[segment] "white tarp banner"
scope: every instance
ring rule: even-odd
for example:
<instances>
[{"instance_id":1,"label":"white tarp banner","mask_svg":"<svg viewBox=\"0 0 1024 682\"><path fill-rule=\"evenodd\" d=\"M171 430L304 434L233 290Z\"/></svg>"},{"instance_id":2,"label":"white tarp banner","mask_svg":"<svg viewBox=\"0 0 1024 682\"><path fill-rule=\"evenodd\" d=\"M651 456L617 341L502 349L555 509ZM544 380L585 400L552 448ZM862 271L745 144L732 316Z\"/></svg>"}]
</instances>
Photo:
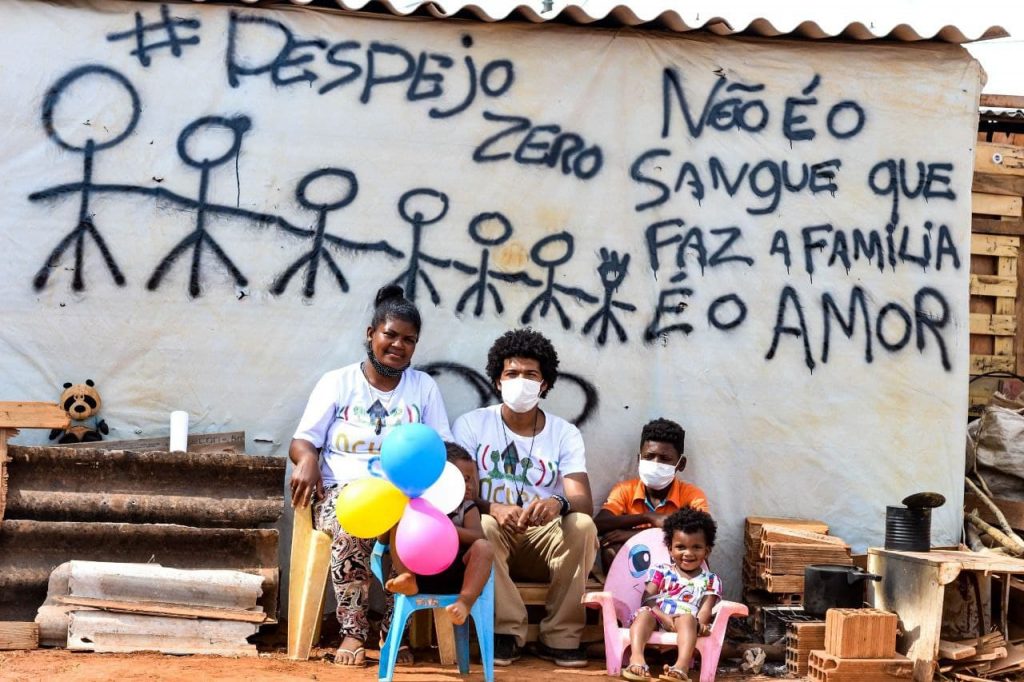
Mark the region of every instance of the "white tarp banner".
<instances>
[{"instance_id":1,"label":"white tarp banner","mask_svg":"<svg viewBox=\"0 0 1024 682\"><path fill-rule=\"evenodd\" d=\"M350 16L310 10L114 2L72 4L9 0L0 5L0 102L4 122L0 135L0 289L6 312L0 334L3 400L55 400L64 381L95 380L114 439L165 434L171 410L188 410L194 432L245 429L253 452L284 453L308 394L322 372L360 359L373 293L388 280L400 281L425 313L416 363L434 367L452 417L493 400L481 375L489 342L509 328L529 323L554 339L566 374L544 405L582 427L597 502L619 478L634 476L640 427L654 416L672 417L687 428L688 478L706 489L721 526L720 569L737 590L742 519L747 514L819 517L858 548L882 542L885 506L921 489L944 493L950 501L934 518L934 542L955 542L959 532L967 369L970 190L980 69L960 46L746 40L623 30ZM45 441L40 431L19 442Z\"/></svg>"}]
</instances>

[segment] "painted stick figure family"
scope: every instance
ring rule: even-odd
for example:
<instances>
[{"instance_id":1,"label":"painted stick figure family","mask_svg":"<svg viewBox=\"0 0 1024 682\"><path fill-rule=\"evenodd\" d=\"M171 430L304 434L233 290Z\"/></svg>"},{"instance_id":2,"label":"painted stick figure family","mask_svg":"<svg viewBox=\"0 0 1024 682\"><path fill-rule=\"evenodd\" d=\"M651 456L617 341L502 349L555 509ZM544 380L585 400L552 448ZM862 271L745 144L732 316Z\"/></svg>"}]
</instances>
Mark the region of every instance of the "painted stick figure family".
<instances>
[{"instance_id":1,"label":"painted stick figure family","mask_svg":"<svg viewBox=\"0 0 1024 682\"><path fill-rule=\"evenodd\" d=\"M349 291L349 283L335 255L344 251L379 253L398 259L406 255L386 241L358 242L327 232L328 215L352 204L358 193L358 181L352 170L330 167L308 172L295 187L297 205L315 214L309 226L298 226L279 216L214 201L210 196L211 175L220 167L237 165L244 137L253 125L249 116L204 116L186 125L178 135L176 149L180 161L199 174L195 196L185 196L161 186L96 182L95 165L98 153L119 145L135 131L143 109L138 92L124 75L104 65L86 65L71 70L53 84L44 97L41 121L49 138L64 150L82 155L82 180L53 186L31 193L30 201L52 200L66 195L79 196L79 210L75 226L59 241L33 279L35 289L43 289L69 249L73 250L73 290L85 290L84 259L86 240L93 240L115 284L124 286L127 280L97 222L90 201L100 195L140 195L193 212L191 230L161 258L146 281L147 289L157 290L179 259L189 261L188 292L193 297L201 296L204 258L227 273L237 287L247 287L249 279L212 232L222 221L237 220L259 228L275 228L310 242L310 247L275 278L270 291L281 295L301 271L302 295L314 297L318 275L324 265L342 292ZM412 227L412 241L407 268L393 280L402 284L409 299L415 300L420 283L436 305L442 300L436 286L424 267L452 268L474 279L456 303L456 313L464 313L470 305L473 316L482 316L490 299L496 314L504 314L505 306L495 282L542 289L520 316L524 325L554 310L563 329L571 329L571 321L559 297L571 297L583 303L597 304L599 299L581 288L560 283L556 271L572 259L575 247L572 235L564 231L541 238L530 250L530 260L545 271L544 282L524 272L493 266L494 250L510 241L513 233L512 223L500 212L482 212L469 221L468 234L481 248L479 261L472 264L424 253L423 228L440 222L449 211L449 197L436 189L420 188L403 193L398 203L398 215ZM636 307L613 299L626 274L630 257L602 248L597 270L606 293L602 304L583 326L584 335L599 327L597 342L604 345L610 325L623 343L627 339L615 310L634 312ZM74 114L75 92L103 87L128 103L128 115L116 125L83 125Z\"/></svg>"}]
</instances>

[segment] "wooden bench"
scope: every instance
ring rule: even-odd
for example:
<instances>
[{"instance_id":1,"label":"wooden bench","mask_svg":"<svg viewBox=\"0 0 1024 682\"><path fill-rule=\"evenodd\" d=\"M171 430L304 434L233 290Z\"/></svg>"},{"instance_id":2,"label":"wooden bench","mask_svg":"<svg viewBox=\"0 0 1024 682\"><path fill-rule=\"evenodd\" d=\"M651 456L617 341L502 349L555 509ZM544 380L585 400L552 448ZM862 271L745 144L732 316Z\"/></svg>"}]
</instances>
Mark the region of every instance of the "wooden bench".
<instances>
[{"instance_id":1,"label":"wooden bench","mask_svg":"<svg viewBox=\"0 0 1024 682\"><path fill-rule=\"evenodd\" d=\"M410 620L409 631L410 646L414 648L428 648L436 638L441 664L446 665L455 664L454 640L450 622L444 609L435 609L431 611L417 611ZM546 603L550 585L546 583L517 582L516 586L527 608L529 621L527 635L527 643L537 641L539 634L539 617L543 619L543 608ZM586 624L581 640L581 644L603 641L603 628L599 621ZM591 577L586 585L585 592L600 591L604 585ZM594 612L587 610L588 620Z\"/></svg>"}]
</instances>

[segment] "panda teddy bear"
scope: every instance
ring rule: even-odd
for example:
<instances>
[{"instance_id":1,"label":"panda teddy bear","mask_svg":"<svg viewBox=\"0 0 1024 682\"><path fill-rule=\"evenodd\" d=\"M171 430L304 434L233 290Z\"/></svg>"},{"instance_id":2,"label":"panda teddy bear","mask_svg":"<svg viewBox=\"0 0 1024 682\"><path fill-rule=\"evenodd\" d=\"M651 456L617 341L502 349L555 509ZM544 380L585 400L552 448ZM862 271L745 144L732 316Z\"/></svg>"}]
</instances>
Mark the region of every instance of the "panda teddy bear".
<instances>
[{"instance_id":1,"label":"panda teddy bear","mask_svg":"<svg viewBox=\"0 0 1024 682\"><path fill-rule=\"evenodd\" d=\"M92 380L88 378L84 384L73 384L68 382L63 385L64 390L58 403L71 419L71 425L66 429L52 429L49 436L50 440L57 439L58 444L65 444L81 442L93 442L102 440L102 436L109 433L108 424L97 416L102 404L101 398Z\"/></svg>"}]
</instances>

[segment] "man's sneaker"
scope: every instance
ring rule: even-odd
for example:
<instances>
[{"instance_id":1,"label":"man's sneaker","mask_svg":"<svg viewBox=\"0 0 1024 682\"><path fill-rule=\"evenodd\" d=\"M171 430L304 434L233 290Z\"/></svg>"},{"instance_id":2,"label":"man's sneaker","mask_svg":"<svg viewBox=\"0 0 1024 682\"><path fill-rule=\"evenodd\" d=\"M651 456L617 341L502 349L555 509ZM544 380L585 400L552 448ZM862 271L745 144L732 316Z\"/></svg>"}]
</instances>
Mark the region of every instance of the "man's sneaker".
<instances>
[{"instance_id":1,"label":"man's sneaker","mask_svg":"<svg viewBox=\"0 0 1024 682\"><path fill-rule=\"evenodd\" d=\"M521 656L521 652L514 635L495 634L494 638L494 665L501 666L509 666L514 661L518 660Z\"/></svg>"},{"instance_id":2,"label":"man's sneaker","mask_svg":"<svg viewBox=\"0 0 1024 682\"><path fill-rule=\"evenodd\" d=\"M585 651L580 647L569 649L564 649L549 647L541 642L537 642L535 652L536 655L540 658L554 662L557 666L571 668L579 668L586 667L588 663Z\"/></svg>"}]
</instances>

